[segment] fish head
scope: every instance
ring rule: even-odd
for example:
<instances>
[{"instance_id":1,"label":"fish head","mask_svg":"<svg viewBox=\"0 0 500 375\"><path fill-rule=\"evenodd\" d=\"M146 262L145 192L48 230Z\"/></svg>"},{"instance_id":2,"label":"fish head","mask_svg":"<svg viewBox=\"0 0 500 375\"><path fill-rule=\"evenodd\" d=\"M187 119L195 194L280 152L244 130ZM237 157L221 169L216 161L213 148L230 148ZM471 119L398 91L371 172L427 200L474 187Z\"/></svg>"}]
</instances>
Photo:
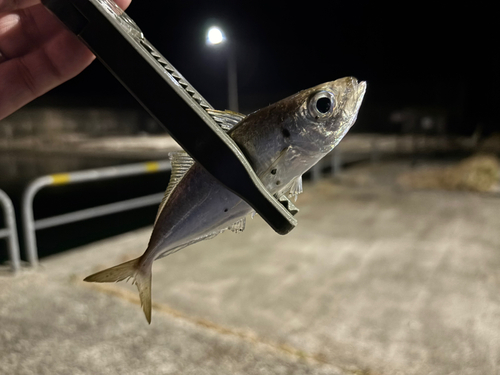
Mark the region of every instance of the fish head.
<instances>
[{"instance_id":1,"label":"fish head","mask_svg":"<svg viewBox=\"0 0 500 375\"><path fill-rule=\"evenodd\" d=\"M331 151L341 140L355 122L366 90L366 81L359 82L353 77L347 77L322 84L300 92L289 98L289 103L296 107L295 115L283 124L289 133L288 142L293 148L300 149L300 153L315 154L325 154Z\"/></svg>"},{"instance_id":2,"label":"fish head","mask_svg":"<svg viewBox=\"0 0 500 375\"><path fill-rule=\"evenodd\" d=\"M326 155L337 145L355 122L366 88L366 82L358 82L354 77L346 77L304 90L251 114L235 126L229 133L241 149L270 193L287 190L288 184L297 179Z\"/></svg>"}]
</instances>

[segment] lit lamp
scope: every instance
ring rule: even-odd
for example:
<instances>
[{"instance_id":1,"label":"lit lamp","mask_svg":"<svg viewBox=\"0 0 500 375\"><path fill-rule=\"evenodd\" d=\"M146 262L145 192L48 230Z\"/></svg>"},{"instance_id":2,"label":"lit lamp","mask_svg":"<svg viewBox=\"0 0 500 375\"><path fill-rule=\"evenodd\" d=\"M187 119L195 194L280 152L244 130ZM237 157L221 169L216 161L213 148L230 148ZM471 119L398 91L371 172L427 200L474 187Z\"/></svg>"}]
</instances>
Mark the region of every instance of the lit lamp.
<instances>
[{"instance_id":1,"label":"lit lamp","mask_svg":"<svg viewBox=\"0 0 500 375\"><path fill-rule=\"evenodd\" d=\"M217 45L222 43L226 40L225 36L223 32L220 28L214 26L209 29L207 33L207 37L206 39L207 45Z\"/></svg>"}]
</instances>

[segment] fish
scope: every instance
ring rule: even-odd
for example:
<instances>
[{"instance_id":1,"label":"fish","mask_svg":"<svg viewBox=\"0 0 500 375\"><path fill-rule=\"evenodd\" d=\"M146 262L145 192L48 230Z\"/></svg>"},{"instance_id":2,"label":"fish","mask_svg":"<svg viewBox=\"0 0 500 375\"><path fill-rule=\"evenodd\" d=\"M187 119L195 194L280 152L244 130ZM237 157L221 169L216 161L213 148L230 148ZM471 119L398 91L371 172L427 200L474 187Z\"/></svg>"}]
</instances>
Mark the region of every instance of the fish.
<instances>
[{"instance_id":1,"label":"fish","mask_svg":"<svg viewBox=\"0 0 500 375\"><path fill-rule=\"evenodd\" d=\"M210 113L239 147L268 191L279 199L286 198L296 198L302 191L302 175L331 151L341 140L355 122L366 90L366 81L359 82L353 77L345 77L304 90L246 116L237 112L209 110ZM210 239L227 230L238 233L244 231L247 215L256 213L253 208L219 182L184 151L170 154L172 168L170 180L156 218L147 248L143 254L137 258L88 276L83 280L89 282L115 282L132 279L138 290L142 308L149 325L151 322L151 290L153 262L199 241ZM295 209L294 205L288 200L289 209Z\"/></svg>"}]
</instances>

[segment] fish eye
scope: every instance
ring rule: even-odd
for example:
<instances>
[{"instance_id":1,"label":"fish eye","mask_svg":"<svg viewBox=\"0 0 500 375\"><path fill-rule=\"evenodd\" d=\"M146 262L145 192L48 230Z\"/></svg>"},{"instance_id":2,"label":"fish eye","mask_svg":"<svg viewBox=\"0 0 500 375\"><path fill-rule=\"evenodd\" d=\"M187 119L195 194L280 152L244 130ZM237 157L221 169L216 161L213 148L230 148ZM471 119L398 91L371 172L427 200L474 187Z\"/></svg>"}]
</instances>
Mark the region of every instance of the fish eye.
<instances>
[{"instance_id":1,"label":"fish eye","mask_svg":"<svg viewBox=\"0 0 500 375\"><path fill-rule=\"evenodd\" d=\"M319 91L312 96L309 101L309 111L312 116L316 119L322 118L327 116L332 113L334 108L336 104L334 96L331 92L325 91Z\"/></svg>"},{"instance_id":2,"label":"fish eye","mask_svg":"<svg viewBox=\"0 0 500 375\"><path fill-rule=\"evenodd\" d=\"M320 98L319 98L316 103L316 108L319 112L323 113L327 113L329 110L331 106L331 102L330 98L324 97Z\"/></svg>"}]
</instances>

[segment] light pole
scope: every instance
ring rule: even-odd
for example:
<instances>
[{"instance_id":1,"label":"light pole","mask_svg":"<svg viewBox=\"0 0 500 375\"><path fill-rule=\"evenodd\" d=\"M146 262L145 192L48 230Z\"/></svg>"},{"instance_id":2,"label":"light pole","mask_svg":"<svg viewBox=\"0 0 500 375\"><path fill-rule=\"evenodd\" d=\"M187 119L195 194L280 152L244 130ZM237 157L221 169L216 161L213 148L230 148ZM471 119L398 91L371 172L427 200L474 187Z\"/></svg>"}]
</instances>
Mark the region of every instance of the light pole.
<instances>
[{"instance_id":1,"label":"light pole","mask_svg":"<svg viewBox=\"0 0 500 375\"><path fill-rule=\"evenodd\" d=\"M223 30L218 27L214 26L208 29L206 40L206 44L210 46L225 45L226 49L228 69L228 109L232 111L238 112L238 103L237 80L237 74L236 57L234 47L230 46L223 31Z\"/></svg>"}]
</instances>

